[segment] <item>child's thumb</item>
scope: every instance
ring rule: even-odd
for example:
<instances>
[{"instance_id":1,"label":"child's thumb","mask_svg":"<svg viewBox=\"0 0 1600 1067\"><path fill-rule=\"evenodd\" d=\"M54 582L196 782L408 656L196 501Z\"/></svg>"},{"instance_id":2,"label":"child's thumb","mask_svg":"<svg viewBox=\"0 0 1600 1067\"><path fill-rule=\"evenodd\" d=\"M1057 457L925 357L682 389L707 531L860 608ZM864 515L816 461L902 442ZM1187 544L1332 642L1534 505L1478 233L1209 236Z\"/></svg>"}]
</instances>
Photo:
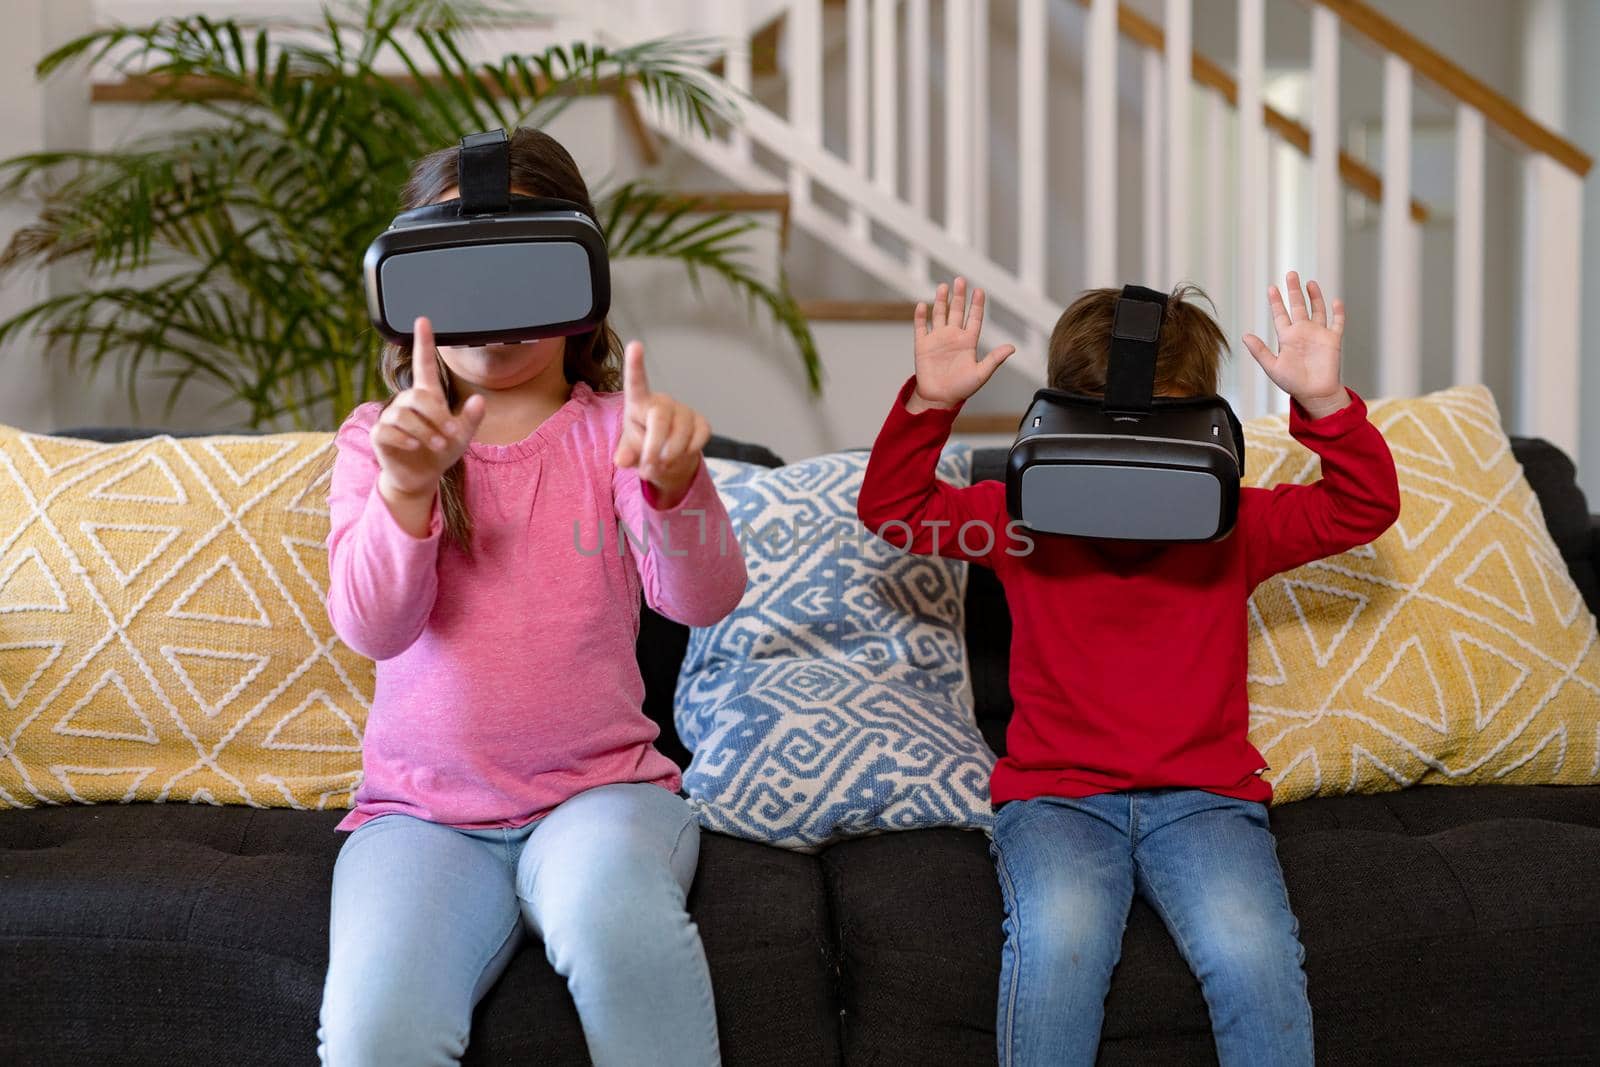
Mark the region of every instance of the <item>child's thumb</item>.
<instances>
[{"instance_id":1,"label":"child's thumb","mask_svg":"<svg viewBox=\"0 0 1600 1067\"><path fill-rule=\"evenodd\" d=\"M983 381L987 382L1005 361L1016 351L1016 347L1010 344L1006 344L998 347L987 355L980 365Z\"/></svg>"},{"instance_id":2,"label":"child's thumb","mask_svg":"<svg viewBox=\"0 0 1600 1067\"><path fill-rule=\"evenodd\" d=\"M1261 365L1264 370L1271 371L1277 360L1260 337L1252 333L1245 333L1242 339L1245 346L1255 360Z\"/></svg>"},{"instance_id":3,"label":"child's thumb","mask_svg":"<svg viewBox=\"0 0 1600 1067\"><path fill-rule=\"evenodd\" d=\"M482 394L475 394L467 397L460 410L460 417L464 425L465 435L469 441L474 437L484 418L486 410L486 402Z\"/></svg>"},{"instance_id":4,"label":"child's thumb","mask_svg":"<svg viewBox=\"0 0 1600 1067\"><path fill-rule=\"evenodd\" d=\"M625 433L620 441L613 455L613 466L623 469L631 468L637 465L639 458L639 442L634 435Z\"/></svg>"}]
</instances>

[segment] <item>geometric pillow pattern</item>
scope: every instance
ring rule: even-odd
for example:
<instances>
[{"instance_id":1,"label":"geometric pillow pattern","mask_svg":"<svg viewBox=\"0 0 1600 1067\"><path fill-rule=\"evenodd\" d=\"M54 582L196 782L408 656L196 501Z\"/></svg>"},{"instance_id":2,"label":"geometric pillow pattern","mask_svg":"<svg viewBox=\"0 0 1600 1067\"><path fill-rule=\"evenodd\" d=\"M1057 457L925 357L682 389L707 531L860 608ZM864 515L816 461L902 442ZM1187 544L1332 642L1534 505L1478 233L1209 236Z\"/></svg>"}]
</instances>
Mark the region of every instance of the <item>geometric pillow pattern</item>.
<instances>
[{"instance_id":1,"label":"geometric pillow pattern","mask_svg":"<svg viewBox=\"0 0 1600 1067\"><path fill-rule=\"evenodd\" d=\"M676 727L693 756L683 784L701 824L724 833L806 852L843 838L884 831L939 826L986 830L992 824L987 785L994 758L974 722L964 635L965 563L902 553L867 532L856 516L856 500L869 453L861 451L825 455L777 469L713 460L707 464L740 539L749 575L745 596L734 613L715 625L692 630L676 693ZM952 445L939 462L939 477L957 486L970 483L970 448Z\"/></svg>"},{"instance_id":2,"label":"geometric pillow pattern","mask_svg":"<svg viewBox=\"0 0 1600 1067\"><path fill-rule=\"evenodd\" d=\"M1375 542L1262 582L1249 602L1250 737L1267 761L1277 803L1314 795L1391 790L1415 784L1515 783L1600 784L1600 655L1596 625L1545 526L1538 501L1514 457L1487 388L1457 387L1416 399L1372 402L1369 417L1384 434L1397 465L1403 507L1396 523ZM1247 421L1248 484L1307 483L1319 477L1318 459L1289 436L1285 416Z\"/></svg>"},{"instance_id":3,"label":"geometric pillow pattern","mask_svg":"<svg viewBox=\"0 0 1600 1067\"><path fill-rule=\"evenodd\" d=\"M326 614L327 471L332 434L186 438L157 437L110 445L0 429L0 806L147 800L316 808L347 807L361 773L360 745L373 685L373 664L337 641Z\"/></svg>"}]
</instances>

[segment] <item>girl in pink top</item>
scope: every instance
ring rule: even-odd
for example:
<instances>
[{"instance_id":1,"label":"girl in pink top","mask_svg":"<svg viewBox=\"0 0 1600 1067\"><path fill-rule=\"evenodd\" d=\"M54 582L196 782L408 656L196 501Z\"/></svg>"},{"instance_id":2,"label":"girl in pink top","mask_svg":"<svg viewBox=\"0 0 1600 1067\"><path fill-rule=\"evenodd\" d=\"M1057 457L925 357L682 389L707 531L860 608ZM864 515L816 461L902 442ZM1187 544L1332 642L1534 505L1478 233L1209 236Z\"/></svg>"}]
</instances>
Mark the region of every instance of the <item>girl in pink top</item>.
<instances>
[{"instance_id":1,"label":"girl in pink top","mask_svg":"<svg viewBox=\"0 0 1600 1067\"><path fill-rule=\"evenodd\" d=\"M684 907L698 857L698 828L680 795L678 768L652 747L658 728L642 712L643 685L635 656L640 600L681 623L709 626L735 607L746 583L743 561L700 456L710 428L693 409L649 388L638 341L626 347L622 392L615 392L619 343L610 329L516 345L435 349L428 320L417 320L413 352L391 351L384 367L395 394L388 403L358 406L338 432L331 501L329 618L346 644L378 661L376 693L363 740L364 775L333 876L329 962L318 1048L324 1064L433 1064L459 1061L467 1045L472 1011L528 933L541 938L552 966L567 979L595 1063L712 1064L719 1058L711 985L700 938ZM594 215L586 185L567 151L542 132L517 130L509 145L513 192L570 199ZM453 197L457 147L420 161L405 192L408 207Z\"/></svg>"}]
</instances>

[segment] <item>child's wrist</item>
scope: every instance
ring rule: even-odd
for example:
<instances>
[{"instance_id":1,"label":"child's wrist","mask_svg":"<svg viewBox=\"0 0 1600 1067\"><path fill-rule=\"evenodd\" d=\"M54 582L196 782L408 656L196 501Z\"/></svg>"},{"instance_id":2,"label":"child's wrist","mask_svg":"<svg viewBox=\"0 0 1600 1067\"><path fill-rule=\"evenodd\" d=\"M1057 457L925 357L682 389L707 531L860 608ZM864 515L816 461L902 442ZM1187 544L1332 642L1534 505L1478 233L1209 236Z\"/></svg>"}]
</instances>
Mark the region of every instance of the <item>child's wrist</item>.
<instances>
[{"instance_id":1,"label":"child's wrist","mask_svg":"<svg viewBox=\"0 0 1600 1067\"><path fill-rule=\"evenodd\" d=\"M377 484L380 494L388 501L399 503L430 502L438 489L437 482L420 489L402 487L385 471L380 471Z\"/></svg>"},{"instance_id":2,"label":"child's wrist","mask_svg":"<svg viewBox=\"0 0 1600 1067\"><path fill-rule=\"evenodd\" d=\"M907 412L914 415L933 410L950 410L958 405L953 403L930 400L913 388L905 403L905 408Z\"/></svg>"},{"instance_id":3,"label":"child's wrist","mask_svg":"<svg viewBox=\"0 0 1600 1067\"><path fill-rule=\"evenodd\" d=\"M1315 420L1334 414L1348 406L1351 402L1348 391L1341 385L1336 392L1318 396L1295 397L1296 402L1300 405L1310 419Z\"/></svg>"},{"instance_id":4,"label":"child's wrist","mask_svg":"<svg viewBox=\"0 0 1600 1067\"><path fill-rule=\"evenodd\" d=\"M386 473L380 472L377 484L378 493L394 521L410 536L420 539L427 538L431 534L434 501L437 491L437 484L422 491L411 491L398 486Z\"/></svg>"}]
</instances>

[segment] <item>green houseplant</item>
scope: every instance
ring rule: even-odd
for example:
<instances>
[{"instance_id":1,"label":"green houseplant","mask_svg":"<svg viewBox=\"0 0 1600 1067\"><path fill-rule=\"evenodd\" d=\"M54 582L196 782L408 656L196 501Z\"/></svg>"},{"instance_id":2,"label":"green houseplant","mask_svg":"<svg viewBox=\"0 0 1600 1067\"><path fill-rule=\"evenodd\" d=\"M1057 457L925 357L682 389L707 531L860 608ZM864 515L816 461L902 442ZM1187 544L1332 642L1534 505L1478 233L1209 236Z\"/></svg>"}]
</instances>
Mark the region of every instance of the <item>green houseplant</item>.
<instances>
[{"instance_id":1,"label":"green houseplant","mask_svg":"<svg viewBox=\"0 0 1600 1067\"><path fill-rule=\"evenodd\" d=\"M633 84L688 127L705 131L734 118L734 104L704 72L710 41L668 38L615 50L580 43L483 63L467 59L464 46L473 32L525 13L466 0L330 0L318 22L167 17L147 26L101 28L62 45L37 64L40 79L72 63L107 61L195 121L103 151L43 151L0 161L0 195L38 197L38 214L0 253L0 272L63 263L79 267L85 286L38 302L0 324L0 344L30 330L59 345L77 366L114 368L128 388L151 374L169 379L168 410L191 381L206 380L244 408L251 425L327 426L359 402L384 395L377 364L382 342L368 322L359 278L365 245L391 218L411 161L476 129L544 124L578 95L622 92ZM697 287L702 274L721 278L776 319L800 351L813 391L819 387L820 365L807 324L782 280L770 285L742 262L743 238L758 222L735 212L701 210L682 197L630 183L594 193L613 259L656 257L682 262Z\"/></svg>"}]
</instances>

